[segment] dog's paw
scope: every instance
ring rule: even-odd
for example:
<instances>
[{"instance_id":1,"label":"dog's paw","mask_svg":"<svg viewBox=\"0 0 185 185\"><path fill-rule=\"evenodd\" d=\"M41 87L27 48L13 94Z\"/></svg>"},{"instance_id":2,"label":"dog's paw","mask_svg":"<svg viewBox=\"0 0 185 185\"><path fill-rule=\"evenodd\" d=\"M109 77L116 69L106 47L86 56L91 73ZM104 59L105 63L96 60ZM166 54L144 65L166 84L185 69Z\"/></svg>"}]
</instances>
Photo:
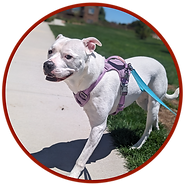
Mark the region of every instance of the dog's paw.
<instances>
[{"instance_id":1,"label":"dog's paw","mask_svg":"<svg viewBox=\"0 0 185 185\"><path fill-rule=\"evenodd\" d=\"M131 147L130 146L130 150L140 149L142 146L143 145L139 145L138 147L137 143Z\"/></svg>"},{"instance_id":2,"label":"dog's paw","mask_svg":"<svg viewBox=\"0 0 185 185\"><path fill-rule=\"evenodd\" d=\"M78 179L78 176L76 174L72 173L71 174L70 172L69 177Z\"/></svg>"},{"instance_id":3,"label":"dog's paw","mask_svg":"<svg viewBox=\"0 0 185 185\"><path fill-rule=\"evenodd\" d=\"M130 150L134 150L138 148L133 146L128 149Z\"/></svg>"}]
</instances>

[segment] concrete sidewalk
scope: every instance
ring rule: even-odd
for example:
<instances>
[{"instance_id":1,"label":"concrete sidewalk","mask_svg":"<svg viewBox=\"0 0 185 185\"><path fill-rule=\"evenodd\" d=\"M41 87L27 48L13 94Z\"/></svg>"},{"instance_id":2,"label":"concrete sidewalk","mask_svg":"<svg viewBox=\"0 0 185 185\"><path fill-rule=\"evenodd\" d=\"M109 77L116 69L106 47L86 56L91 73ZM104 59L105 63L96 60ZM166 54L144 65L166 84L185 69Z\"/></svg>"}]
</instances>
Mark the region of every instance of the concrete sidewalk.
<instances>
[{"instance_id":1,"label":"concrete sidewalk","mask_svg":"<svg viewBox=\"0 0 185 185\"><path fill-rule=\"evenodd\" d=\"M39 161L47 167L63 175L68 175L75 163L89 135L90 129L88 118L82 108L76 103L72 93L68 88L64 82L55 83L46 81L42 68L43 63L46 59L48 49L54 41L54 37L48 25L44 22L34 29L26 38L22 43L16 53L13 59L9 70L6 89L7 91L7 108L12 125L19 139L28 152ZM80 178L83 179L92 179L92 180L109 178L121 175L128 171L124 167L124 159L119 156L118 155L114 147L109 133L105 133L99 145L89 160L83 173Z\"/></svg>"}]
</instances>

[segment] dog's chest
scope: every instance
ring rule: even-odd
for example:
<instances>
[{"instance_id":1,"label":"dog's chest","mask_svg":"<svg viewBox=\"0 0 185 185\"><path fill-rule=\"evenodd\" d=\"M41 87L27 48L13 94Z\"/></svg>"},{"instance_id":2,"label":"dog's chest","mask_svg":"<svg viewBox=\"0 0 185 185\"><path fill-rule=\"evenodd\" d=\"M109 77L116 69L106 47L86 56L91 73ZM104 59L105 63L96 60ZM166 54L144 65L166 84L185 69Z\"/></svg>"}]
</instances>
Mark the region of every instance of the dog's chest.
<instances>
[{"instance_id":1,"label":"dog's chest","mask_svg":"<svg viewBox=\"0 0 185 185\"><path fill-rule=\"evenodd\" d=\"M99 83L102 79L104 75L108 72L113 70L117 72L119 76L120 80L120 95L121 95L117 109L113 114L116 114L124 109L125 99L126 94L127 96L128 88L128 84L129 80L130 72L129 68L127 64L122 58L117 56L112 56L114 57L109 57L105 62L104 70L103 71L98 78L94 83L90 85L90 87L86 89L75 94L74 95L75 98L78 104L82 107L89 101L91 92ZM109 82L104 82L107 83Z\"/></svg>"}]
</instances>

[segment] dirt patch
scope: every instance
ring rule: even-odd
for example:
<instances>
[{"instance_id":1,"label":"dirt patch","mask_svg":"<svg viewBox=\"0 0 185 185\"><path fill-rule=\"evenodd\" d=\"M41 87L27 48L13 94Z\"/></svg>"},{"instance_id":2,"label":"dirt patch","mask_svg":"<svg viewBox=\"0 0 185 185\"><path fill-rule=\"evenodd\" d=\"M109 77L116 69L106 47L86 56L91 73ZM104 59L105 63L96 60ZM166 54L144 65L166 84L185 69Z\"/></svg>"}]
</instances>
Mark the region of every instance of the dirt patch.
<instances>
[{"instance_id":1,"label":"dirt patch","mask_svg":"<svg viewBox=\"0 0 185 185\"><path fill-rule=\"evenodd\" d=\"M161 106L160 110L159 111L159 122L161 122L166 128L170 133L171 129L173 126L175 119L175 115L165 108ZM175 112L178 112L174 109L171 109Z\"/></svg>"},{"instance_id":2,"label":"dirt patch","mask_svg":"<svg viewBox=\"0 0 185 185\"><path fill-rule=\"evenodd\" d=\"M159 112L159 122L160 122L166 127L169 132L171 131L171 129L173 126L175 119L175 115L165 108L166 107L161 106ZM171 103L170 104L176 107L178 107L179 103L180 102L176 99L173 100L167 101ZM171 85L169 85L168 89L170 89L174 91L175 91L175 87ZM177 110L172 108L171 109L175 112L177 112Z\"/></svg>"}]
</instances>

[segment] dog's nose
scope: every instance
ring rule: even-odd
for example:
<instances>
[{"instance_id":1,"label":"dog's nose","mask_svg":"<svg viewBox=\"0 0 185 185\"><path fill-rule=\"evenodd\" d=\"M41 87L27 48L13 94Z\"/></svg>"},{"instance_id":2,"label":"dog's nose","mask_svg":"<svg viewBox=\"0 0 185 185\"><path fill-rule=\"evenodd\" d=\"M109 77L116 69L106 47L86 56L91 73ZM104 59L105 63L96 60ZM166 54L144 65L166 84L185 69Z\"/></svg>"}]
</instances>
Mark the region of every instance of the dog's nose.
<instances>
[{"instance_id":1,"label":"dog's nose","mask_svg":"<svg viewBox=\"0 0 185 185\"><path fill-rule=\"evenodd\" d=\"M47 61L43 64L43 68L46 73L50 73L55 67L55 64L51 61L47 60L49 61Z\"/></svg>"}]
</instances>

